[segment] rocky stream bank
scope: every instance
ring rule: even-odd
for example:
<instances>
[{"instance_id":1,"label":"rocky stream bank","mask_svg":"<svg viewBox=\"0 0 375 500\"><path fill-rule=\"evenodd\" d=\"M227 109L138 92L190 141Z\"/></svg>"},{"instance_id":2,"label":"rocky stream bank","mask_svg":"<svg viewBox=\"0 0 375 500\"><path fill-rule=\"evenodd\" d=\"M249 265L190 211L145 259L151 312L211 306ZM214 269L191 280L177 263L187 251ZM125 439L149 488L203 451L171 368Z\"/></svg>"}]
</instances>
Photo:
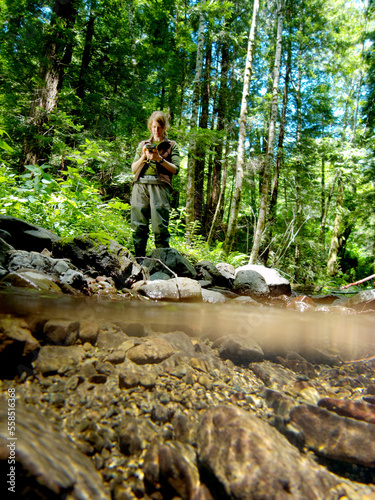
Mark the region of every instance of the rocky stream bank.
<instances>
[{"instance_id":1,"label":"rocky stream bank","mask_svg":"<svg viewBox=\"0 0 375 500\"><path fill-rule=\"evenodd\" d=\"M279 273L259 266L234 269L226 264L216 265L206 261L193 265L172 249L156 250L142 262L136 262L132 254L116 243L92 235L65 241L40 228L9 217L0 217L0 474L3 498L115 500L343 499L375 499L375 385L374 290L362 292L351 298L299 296Z\"/></svg>"}]
</instances>

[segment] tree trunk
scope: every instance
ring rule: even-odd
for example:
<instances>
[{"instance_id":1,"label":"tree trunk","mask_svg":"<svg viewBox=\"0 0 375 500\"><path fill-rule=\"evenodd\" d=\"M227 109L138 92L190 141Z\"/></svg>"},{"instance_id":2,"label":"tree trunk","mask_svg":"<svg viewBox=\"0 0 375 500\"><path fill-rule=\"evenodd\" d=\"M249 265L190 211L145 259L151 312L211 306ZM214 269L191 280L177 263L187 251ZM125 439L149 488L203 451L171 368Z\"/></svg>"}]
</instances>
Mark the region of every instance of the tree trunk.
<instances>
[{"instance_id":1,"label":"tree trunk","mask_svg":"<svg viewBox=\"0 0 375 500\"><path fill-rule=\"evenodd\" d=\"M271 196L268 221L269 221L269 231L268 231L266 247L263 257L263 262L267 265L273 234L273 230L275 226L276 220L277 201L278 195L279 177L283 155L283 146L285 133L286 115L288 100L288 94L289 80L291 68L291 48L289 43L288 53L288 57L286 69L283 99L283 104L280 122L280 126L277 150L275 170L271 192Z\"/></svg>"},{"instance_id":2,"label":"tree trunk","mask_svg":"<svg viewBox=\"0 0 375 500\"><path fill-rule=\"evenodd\" d=\"M196 190L195 203L195 218L200 221L202 230L203 230L205 222L204 217L205 212L203 208L205 171L206 159L206 151L207 147L204 140L200 139L197 143L195 166L195 186ZM199 122L199 128L205 131L208 127L209 111L210 85L210 76L212 57L212 42L208 40L206 49L205 66L204 76L201 94L201 112Z\"/></svg>"},{"instance_id":3,"label":"tree trunk","mask_svg":"<svg viewBox=\"0 0 375 500\"><path fill-rule=\"evenodd\" d=\"M241 107L239 125L239 135L237 152L236 175L236 182L232 200L231 208L224 249L228 255L233 241L234 234L236 229L236 223L239 211L242 191L243 173L243 168L245 152L246 127L247 121L247 114L249 90L252 72L252 63L254 50L257 21L257 17L259 9L259 0L254 0L253 13L252 21L249 36L247 54L244 77L244 81Z\"/></svg>"},{"instance_id":4,"label":"tree trunk","mask_svg":"<svg viewBox=\"0 0 375 500\"><path fill-rule=\"evenodd\" d=\"M283 14L283 0L278 0L277 5L277 34L275 58L271 112L268 136L267 152L266 156L265 167L261 191L260 205L257 225L254 237L253 245L249 261L250 264L255 264L257 260L261 241L265 224L269 190L270 176L274 153L273 151L275 136L275 129L277 117L278 92L282 42Z\"/></svg>"},{"instance_id":5,"label":"tree trunk","mask_svg":"<svg viewBox=\"0 0 375 500\"><path fill-rule=\"evenodd\" d=\"M91 9L86 31L85 44L82 56L79 78L77 88L77 95L80 99L84 99L85 95L86 85L86 77L89 65L91 60L92 46L92 42L94 33L94 29L95 17Z\"/></svg>"},{"instance_id":6,"label":"tree trunk","mask_svg":"<svg viewBox=\"0 0 375 500\"><path fill-rule=\"evenodd\" d=\"M339 237L341 222L342 222L343 212L344 199L343 195L344 191L343 182L341 176L341 170L338 171L337 194L336 215L332 235L331 239L331 243L328 258L327 267L327 271L330 276L334 276L337 272L336 266L338 253L340 245L339 242Z\"/></svg>"},{"instance_id":7,"label":"tree trunk","mask_svg":"<svg viewBox=\"0 0 375 500\"><path fill-rule=\"evenodd\" d=\"M201 76L202 72L203 60L204 32L204 16L202 12L200 13L197 52L195 76L193 89L192 112L190 123L190 141L188 162L186 204L186 240L189 245L192 240L195 217L194 210L195 186L195 159L194 154L196 151L196 140L197 124L199 101Z\"/></svg>"},{"instance_id":8,"label":"tree trunk","mask_svg":"<svg viewBox=\"0 0 375 500\"><path fill-rule=\"evenodd\" d=\"M207 240L207 244L210 246L212 242L217 224L219 220L220 213L222 209L224 202L224 195L226 187L227 177L227 166L228 162L227 160L229 152L229 148L230 142L227 136L226 147L225 158L223 167L223 171L221 188L219 198L214 215L208 236Z\"/></svg>"},{"instance_id":9,"label":"tree trunk","mask_svg":"<svg viewBox=\"0 0 375 500\"><path fill-rule=\"evenodd\" d=\"M296 216L295 220L297 229L302 228L303 224L302 189L302 175L303 165L301 149L302 149L301 140L302 126L301 91L302 72L301 63L301 58L300 56L301 52L299 49L298 60L298 71L296 91L296 106L297 120L296 143L296 165L295 176L296 198ZM295 245L295 253L294 278L298 283L299 277L301 256L299 240L296 236ZM302 33L302 26L300 26L300 30Z\"/></svg>"},{"instance_id":10,"label":"tree trunk","mask_svg":"<svg viewBox=\"0 0 375 500\"><path fill-rule=\"evenodd\" d=\"M321 219L321 225L319 237L319 241L320 241L322 245L324 251L324 246L325 226L329 207L334 191L335 184L341 171L337 170L335 174L335 176L332 182L329 194L324 204L324 208ZM324 164L324 159L322 159L322 169L323 171ZM323 176L323 172L322 173L322 178ZM322 182L323 184L323 179ZM323 204L323 199L322 202Z\"/></svg>"},{"instance_id":11,"label":"tree trunk","mask_svg":"<svg viewBox=\"0 0 375 500\"><path fill-rule=\"evenodd\" d=\"M225 129L226 114L227 88L229 61L229 51L228 42L225 40L222 45L221 50L221 67L220 86L218 102L217 121L217 125L216 129L219 133ZM221 189L222 161L223 140L219 134L218 143L215 148L215 152L212 177L212 186L210 202L207 215L207 222L210 227L218 203Z\"/></svg>"},{"instance_id":12,"label":"tree trunk","mask_svg":"<svg viewBox=\"0 0 375 500\"><path fill-rule=\"evenodd\" d=\"M58 94L61 89L65 72L71 61L72 55L72 46L73 26L76 20L77 11L74 0L56 0L54 6L54 15L51 22L50 33L45 48L44 56L39 71L39 84L35 90L28 121L30 125L29 135L24 140L23 165L47 162L51 144L43 144L43 138L46 133L45 125L48 121L50 113L54 110L57 105Z\"/></svg>"}]
</instances>

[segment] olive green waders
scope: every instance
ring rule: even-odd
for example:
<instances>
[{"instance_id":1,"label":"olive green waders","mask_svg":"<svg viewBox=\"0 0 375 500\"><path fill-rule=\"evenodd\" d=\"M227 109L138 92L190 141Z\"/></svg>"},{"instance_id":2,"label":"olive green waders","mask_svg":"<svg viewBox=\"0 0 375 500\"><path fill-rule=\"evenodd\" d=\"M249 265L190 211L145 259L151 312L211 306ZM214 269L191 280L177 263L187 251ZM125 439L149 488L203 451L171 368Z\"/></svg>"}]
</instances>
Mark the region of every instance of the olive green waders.
<instances>
[{"instance_id":1,"label":"olive green waders","mask_svg":"<svg viewBox=\"0 0 375 500\"><path fill-rule=\"evenodd\" d=\"M169 247L169 242L170 236L168 228L169 220L171 187L165 183L152 183L136 182L133 186L131 205L131 221L133 229L133 239L136 257L145 256L147 241L149 233L149 221L151 217L152 230L154 234L156 248L164 248Z\"/></svg>"}]
</instances>

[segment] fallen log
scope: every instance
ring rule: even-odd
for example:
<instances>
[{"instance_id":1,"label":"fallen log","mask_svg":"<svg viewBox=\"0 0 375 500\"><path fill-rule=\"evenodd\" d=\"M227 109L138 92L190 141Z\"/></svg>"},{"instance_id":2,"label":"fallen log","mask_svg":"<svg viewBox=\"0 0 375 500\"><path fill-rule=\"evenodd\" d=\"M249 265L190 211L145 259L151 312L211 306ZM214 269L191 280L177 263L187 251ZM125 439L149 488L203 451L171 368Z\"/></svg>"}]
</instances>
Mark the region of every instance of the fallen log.
<instances>
[{"instance_id":1,"label":"fallen log","mask_svg":"<svg viewBox=\"0 0 375 500\"><path fill-rule=\"evenodd\" d=\"M340 289L342 290L356 285L361 284L374 278L375 278L375 274L372 275L367 277L363 279L356 282L351 283L341 287Z\"/></svg>"}]
</instances>

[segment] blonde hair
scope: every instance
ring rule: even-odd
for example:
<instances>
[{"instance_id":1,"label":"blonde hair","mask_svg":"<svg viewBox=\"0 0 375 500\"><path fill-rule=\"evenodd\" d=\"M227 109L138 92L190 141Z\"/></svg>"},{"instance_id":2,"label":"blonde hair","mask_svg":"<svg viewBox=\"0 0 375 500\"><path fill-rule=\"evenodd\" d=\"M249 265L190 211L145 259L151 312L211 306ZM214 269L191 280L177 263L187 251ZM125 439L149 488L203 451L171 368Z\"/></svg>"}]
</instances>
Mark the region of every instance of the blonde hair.
<instances>
[{"instance_id":1,"label":"blonde hair","mask_svg":"<svg viewBox=\"0 0 375 500\"><path fill-rule=\"evenodd\" d=\"M149 118L147 122L147 126L149 131L151 132L152 123L155 121L163 128L163 132L164 132L166 136L166 132L169 128L169 122L167 117L163 112L159 111L154 111Z\"/></svg>"}]
</instances>

